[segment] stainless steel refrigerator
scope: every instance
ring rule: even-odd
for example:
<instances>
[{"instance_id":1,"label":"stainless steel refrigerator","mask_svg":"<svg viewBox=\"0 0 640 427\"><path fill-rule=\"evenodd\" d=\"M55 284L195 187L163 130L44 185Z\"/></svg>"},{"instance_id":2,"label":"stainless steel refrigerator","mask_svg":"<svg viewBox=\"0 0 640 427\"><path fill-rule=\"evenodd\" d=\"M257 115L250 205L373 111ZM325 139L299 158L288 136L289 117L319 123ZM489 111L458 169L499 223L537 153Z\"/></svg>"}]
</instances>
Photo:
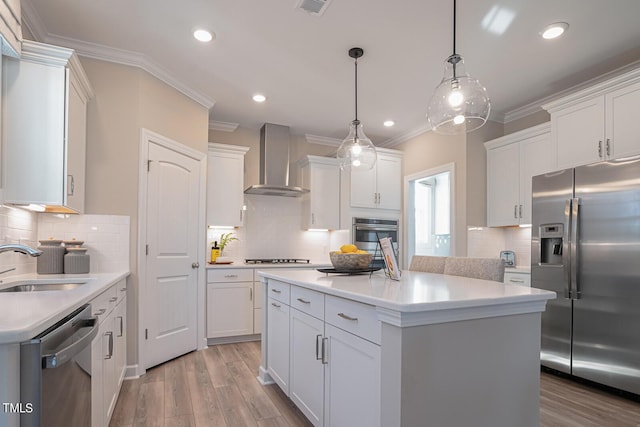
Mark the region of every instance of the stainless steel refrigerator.
<instances>
[{"instance_id":1,"label":"stainless steel refrigerator","mask_svg":"<svg viewBox=\"0 0 640 427\"><path fill-rule=\"evenodd\" d=\"M532 184L532 287L555 291L559 297L548 302L542 320L541 363L549 368L640 395L640 156L577 167L534 177Z\"/></svg>"}]
</instances>

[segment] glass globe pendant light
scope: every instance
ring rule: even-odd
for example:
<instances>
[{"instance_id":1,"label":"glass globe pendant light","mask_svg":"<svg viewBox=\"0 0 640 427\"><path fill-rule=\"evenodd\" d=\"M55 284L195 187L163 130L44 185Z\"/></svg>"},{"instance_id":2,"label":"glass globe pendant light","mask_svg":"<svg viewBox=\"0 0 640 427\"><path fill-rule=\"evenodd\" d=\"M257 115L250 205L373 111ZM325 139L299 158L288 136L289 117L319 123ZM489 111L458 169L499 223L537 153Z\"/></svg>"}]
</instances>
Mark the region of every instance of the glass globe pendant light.
<instances>
[{"instance_id":1,"label":"glass globe pendant light","mask_svg":"<svg viewBox=\"0 0 640 427\"><path fill-rule=\"evenodd\" d=\"M490 111L490 102L486 90L477 79L472 78L467 74L462 57L456 53L456 0L453 0L453 54L446 59L444 75L442 80L435 90L428 105L427 117L432 129L437 133L446 134L455 134L472 131L482 126L487 121Z\"/></svg>"},{"instance_id":2,"label":"glass globe pendant light","mask_svg":"<svg viewBox=\"0 0 640 427\"><path fill-rule=\"evenodd\" d=\"M351 122L348 135L343 141L337 151L337 156L341 170L360 171L372 169L376 162L377 156L375 147L369 138L364 134L361 122L358 120L357 111L357 59L363 56L363 49L356 47L349 49L349 57L354 58L355 70L355 119Z\"/></svg>"}]
</instances>

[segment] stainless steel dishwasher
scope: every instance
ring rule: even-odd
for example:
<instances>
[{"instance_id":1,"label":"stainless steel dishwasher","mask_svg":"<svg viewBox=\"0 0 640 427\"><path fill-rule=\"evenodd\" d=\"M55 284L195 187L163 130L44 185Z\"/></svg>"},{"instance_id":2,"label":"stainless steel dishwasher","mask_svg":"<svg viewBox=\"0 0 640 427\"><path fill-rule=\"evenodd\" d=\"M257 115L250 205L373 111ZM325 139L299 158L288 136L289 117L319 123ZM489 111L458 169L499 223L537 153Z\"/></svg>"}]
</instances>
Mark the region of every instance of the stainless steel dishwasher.
<instances>
[{"instance_id":1,"label":"stainless steel dishwasher","mask_svg":"<svg viewBox=\"0 0 640 427\"><path fill-rule=\"evenodd\" d=\"M20 427L86 427L91 425L91 342L98 332L98 320L91 316L91 308L88 303L29 341L21 343L20 354L20 393L21 403L26 406L30 404L31 411L24 411L20 416Z\"/></svg>"}]
</instances>

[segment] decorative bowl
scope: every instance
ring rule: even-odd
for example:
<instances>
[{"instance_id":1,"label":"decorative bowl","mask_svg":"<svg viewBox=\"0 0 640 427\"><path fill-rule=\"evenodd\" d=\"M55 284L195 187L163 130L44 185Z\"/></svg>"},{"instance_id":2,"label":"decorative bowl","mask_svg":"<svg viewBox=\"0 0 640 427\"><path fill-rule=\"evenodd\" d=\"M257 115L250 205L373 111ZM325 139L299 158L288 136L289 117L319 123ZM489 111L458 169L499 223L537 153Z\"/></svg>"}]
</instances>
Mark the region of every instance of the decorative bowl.
<instances>
[{"instance_id":1,"label":"decorative bowl","mask_svg":"<svg viewBox=\"0 0 640 427\"><path fill-rule=\"evenodd\" d=\"M365 269L369 267L373 256L372 254L342 253L338 253L330 252L330 260L335 269Z\"/></svg>"}]
</instances>

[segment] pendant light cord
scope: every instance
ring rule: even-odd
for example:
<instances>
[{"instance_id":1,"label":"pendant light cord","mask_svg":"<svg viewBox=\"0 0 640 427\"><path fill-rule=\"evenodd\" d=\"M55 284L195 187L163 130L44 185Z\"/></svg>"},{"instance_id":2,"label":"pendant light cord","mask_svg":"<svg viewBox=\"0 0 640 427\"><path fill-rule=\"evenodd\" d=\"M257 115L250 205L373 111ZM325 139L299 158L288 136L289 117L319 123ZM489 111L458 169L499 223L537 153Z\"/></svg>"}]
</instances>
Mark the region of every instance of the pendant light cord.
<instances>
[{"instance_id":1,"label":"pendant light cord","mask_svg":"<svg viewBox=\"0 0 640 427\"><path fill-rule=\"evenodd\" d=\"M453 55L456 55L456 0L453 0Z\"/></svg>"},{"instance_id":2,"label":"pendant light cord","mask_svg":"<svg viewBox=\"0 0 640 427\"><path fill-rule=\"evenodd\" d=\"M354 65L355 74L355 120L358 120L358 77L357 66L358 62L356 57L355 62L355 67Z\"/></svg>"}]
</instances>

